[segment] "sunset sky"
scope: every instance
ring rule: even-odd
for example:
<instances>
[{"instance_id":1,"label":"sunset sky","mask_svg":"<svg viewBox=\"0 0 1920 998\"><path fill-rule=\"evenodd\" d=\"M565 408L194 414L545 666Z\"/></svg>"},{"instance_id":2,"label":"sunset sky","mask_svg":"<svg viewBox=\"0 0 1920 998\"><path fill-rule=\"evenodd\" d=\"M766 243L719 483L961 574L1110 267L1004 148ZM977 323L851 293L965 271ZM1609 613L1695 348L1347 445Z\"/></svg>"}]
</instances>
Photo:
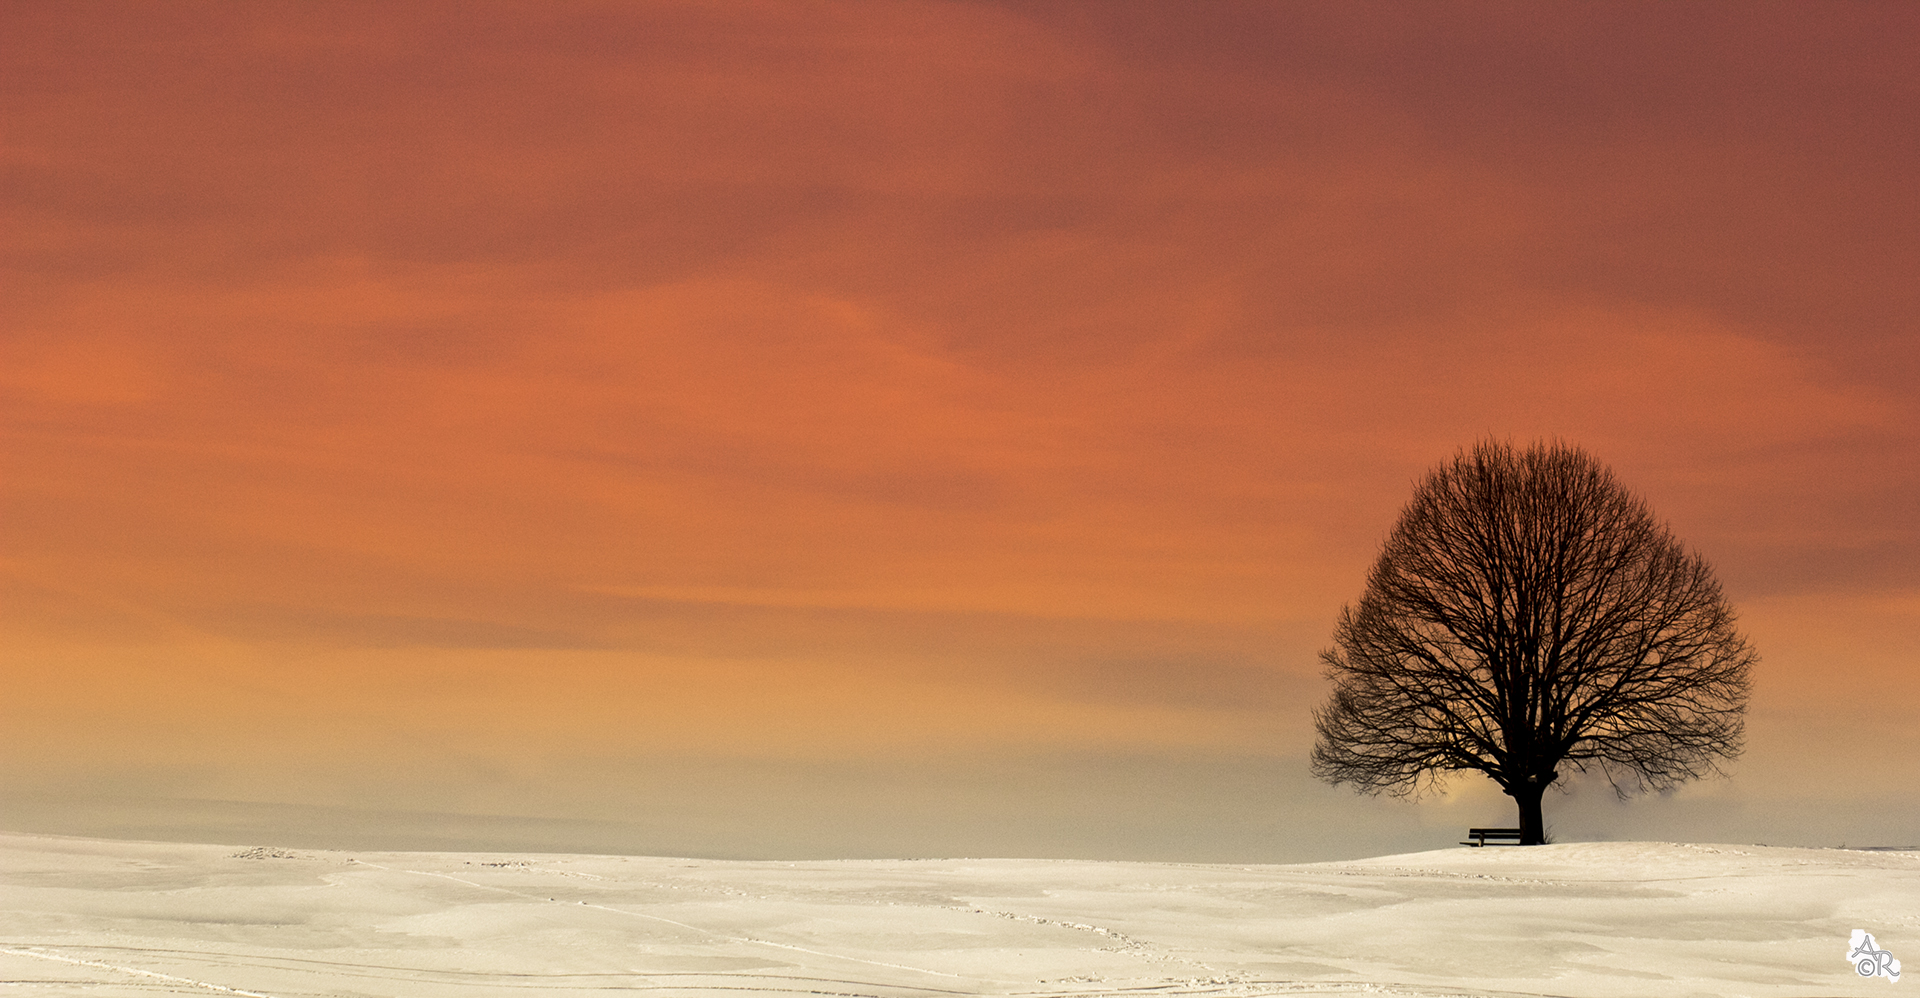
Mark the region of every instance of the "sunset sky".
<instances>
[{"instance_id":1,"label":"sunset sky","mask_svg":"<svg viewBox=\"0 0 1920 998\"><path fill-rule=\"evenodd\" d=\"M0 828L279 844L530 848L761 857L997 855L1284 861L1440 847L1514 812L1484 778L1418 804L1368 800L1309 777L1310 709L1327 695L1317 659L1419 476L1477 438L1561 438L1589 449L1715 566L1760 658L1745 753L1726 778L1623 804L1589 781L1545 803L1558 836L1854 846L1920 839L1920 7L1904 3L1258 4L898 2L44 3L0 2L5 278L0 294Z\"/></svg>"}]
</instances>

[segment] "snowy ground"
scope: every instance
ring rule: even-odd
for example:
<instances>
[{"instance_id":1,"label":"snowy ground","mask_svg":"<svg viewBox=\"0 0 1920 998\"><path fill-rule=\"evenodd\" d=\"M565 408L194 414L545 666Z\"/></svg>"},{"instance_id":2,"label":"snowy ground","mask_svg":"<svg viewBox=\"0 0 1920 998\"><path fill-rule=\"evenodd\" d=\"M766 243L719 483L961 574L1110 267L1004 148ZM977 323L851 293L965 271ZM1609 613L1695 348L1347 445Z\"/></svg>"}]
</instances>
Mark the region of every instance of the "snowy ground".
<instances>
[{"instance_id":1,"label":"snowy ground","mask_svg":"<svg viewBox=\"0 0 1920 998\"><path fill-rule=\"evenodd\" d=\"M715 995L743 992L866 996L1175 994L1180 995L1328 994L1634 996L1899 994L1886 979L1861 979L1843 958L1851 929L1864 928L1897 957L1920 960L1920 853L1629 843L1448 850L1351 862L1262 866L1000 860L753 862L529 854L319 852L0 834L0 994L118 996L169 994L297 996Z\"/></svg>"}]
</instances>

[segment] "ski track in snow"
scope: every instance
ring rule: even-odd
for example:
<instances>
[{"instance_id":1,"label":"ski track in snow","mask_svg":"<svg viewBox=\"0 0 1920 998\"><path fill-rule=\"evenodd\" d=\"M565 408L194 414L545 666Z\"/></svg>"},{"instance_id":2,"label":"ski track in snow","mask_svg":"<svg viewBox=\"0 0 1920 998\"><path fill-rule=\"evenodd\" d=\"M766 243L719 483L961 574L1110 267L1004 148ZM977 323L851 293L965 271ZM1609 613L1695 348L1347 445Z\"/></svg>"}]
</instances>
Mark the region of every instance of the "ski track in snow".
<instances>
[{"instance_id":1,"label":"ski track in snow","mask_svg":"<svg viewBox=\"0 0 1920 998\"><path fill-rule=\"evenodd\" d=\"M56 962L65 964L106 970L135 977L153 979L175 984L182 984L219 993L247 996L247 998L277 998L273 995L137 968L129 967L35 951L0 947L0 953Z\"/></svg>"}]
</instances>

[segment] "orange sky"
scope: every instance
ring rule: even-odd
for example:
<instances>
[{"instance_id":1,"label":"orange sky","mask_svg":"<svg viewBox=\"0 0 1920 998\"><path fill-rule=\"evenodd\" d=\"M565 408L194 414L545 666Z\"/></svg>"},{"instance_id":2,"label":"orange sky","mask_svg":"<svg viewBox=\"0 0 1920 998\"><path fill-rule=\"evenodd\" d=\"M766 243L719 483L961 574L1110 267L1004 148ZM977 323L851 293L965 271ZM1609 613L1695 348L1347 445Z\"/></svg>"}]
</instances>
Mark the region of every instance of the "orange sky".
<instances>
[{"instance_id":1,"label":"orange sky","mask_svg":"<svg viewBox=\"0 0 1920 998\"><path fill-rule=\"evenodd\" d=\"M1307 779L1308 709L1325 695L1315 659L1419 474L1478 436L1563 437L1590 448L1716 565L1762 657L1747 754L1730 779L1622 807L1586 785L1547 806L1563 835L1853 844L1920 837L1920 805L1882 791L1920 783L1915 631L1920 615L1920 68L1920 13L1905 5L1534 5L849 3L312 4L0 4L5 133L0 648L0 826L74 832L776 855L1026 854L1283 860L1445 844L1457 823L1506 822L1508 803L1478 786L1414 807L1365 801Z\"/></svg>"}]
</instances>

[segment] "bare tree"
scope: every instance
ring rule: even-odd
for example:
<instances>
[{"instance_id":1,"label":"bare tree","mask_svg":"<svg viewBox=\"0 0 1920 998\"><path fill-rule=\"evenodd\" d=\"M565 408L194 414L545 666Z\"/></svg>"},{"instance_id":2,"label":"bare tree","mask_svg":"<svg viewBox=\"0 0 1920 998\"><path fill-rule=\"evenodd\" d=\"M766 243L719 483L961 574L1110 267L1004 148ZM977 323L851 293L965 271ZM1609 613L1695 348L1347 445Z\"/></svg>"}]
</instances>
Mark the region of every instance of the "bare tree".
<instances>
[{"instance_id":1,"label":"bare tree","mask_svg":"<svg viewBox=\"0 0 1920 998\"><path fill-rule=\"evenodd\" d=\"M1619 485L1611 471L1577 448L1557 443L1515 448L1488 440L1461 452L1421 481L1374 565L1358 607L1344 607L1324 663L1335 688L1328 703L1313 713L1319 738L1311 756L1315 776L1369 793L1415 796L1453 772L1478 770L1518 802L1522 845L1543 843L1541 796L1565 766L1601 769L1617 793L1667 787L1718 771L1718 761L1739 755L1754 652L1735 628L1735 618L1708 563L1679 544L1643 501Z\"/></svg>"}]
</instances>

